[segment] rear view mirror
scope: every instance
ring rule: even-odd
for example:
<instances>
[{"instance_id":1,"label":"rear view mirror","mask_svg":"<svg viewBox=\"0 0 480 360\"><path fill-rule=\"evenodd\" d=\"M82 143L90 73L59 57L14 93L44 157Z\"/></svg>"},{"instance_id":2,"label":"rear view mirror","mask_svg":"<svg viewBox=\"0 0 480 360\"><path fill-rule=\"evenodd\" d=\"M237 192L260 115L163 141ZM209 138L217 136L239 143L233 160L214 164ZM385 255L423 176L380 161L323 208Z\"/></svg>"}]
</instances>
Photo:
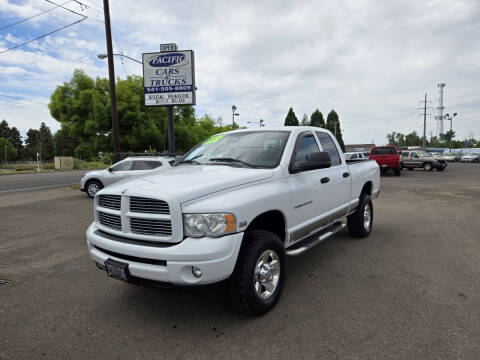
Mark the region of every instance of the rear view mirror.
<instances>
[{"instance_id":1,"label":"rear view mirror","mask_svg":"<svg viewBox=\"0 0 480 360\"><path fill-rule=\"evenodd\" d=\"M325 151L317 152L307 153L305 161L301 161L294 164L292 171L294 173L311 170L317 169L328 168L331 166L331 160L330 153Z\"/></svg>"}]
</instances>

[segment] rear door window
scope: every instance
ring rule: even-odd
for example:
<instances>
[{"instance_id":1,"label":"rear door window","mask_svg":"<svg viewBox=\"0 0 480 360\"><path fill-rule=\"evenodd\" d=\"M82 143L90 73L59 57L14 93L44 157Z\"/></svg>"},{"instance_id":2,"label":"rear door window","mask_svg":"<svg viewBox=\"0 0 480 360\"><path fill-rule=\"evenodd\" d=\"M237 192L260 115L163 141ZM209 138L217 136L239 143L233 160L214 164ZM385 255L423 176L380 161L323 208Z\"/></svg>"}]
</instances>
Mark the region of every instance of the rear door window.
<instances>
[{"instance_id":1,"label":"rear door window","mask_svg":"<svg viewBox=\"0 0 480 360\"><path fill-rule=\"evenodd\" d=\"M323 150L329 152L331 157L332 165L330 166L336 166L341 164L341 160L336 146L332 138L331 138L329 134L321 132L316 132L316 134L322 146Z\"/></svg>"}]
</instances>

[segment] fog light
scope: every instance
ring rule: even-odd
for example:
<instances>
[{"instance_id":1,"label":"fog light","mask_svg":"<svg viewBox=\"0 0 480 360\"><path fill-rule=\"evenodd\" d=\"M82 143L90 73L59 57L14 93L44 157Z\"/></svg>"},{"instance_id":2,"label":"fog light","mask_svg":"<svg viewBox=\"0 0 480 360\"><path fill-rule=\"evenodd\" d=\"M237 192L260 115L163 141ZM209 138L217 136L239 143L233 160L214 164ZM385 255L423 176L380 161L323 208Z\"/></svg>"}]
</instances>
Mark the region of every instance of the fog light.
<instances>
[{"instance_id":1,"label":"fog light","mask_svg":"<svg viewBox=\"0 0 480 360\"><path fill-rule=\"evenodd\" d=\"M197 267L193 266L192 267L192 275L193 273L194 277L199 278L201 277L203 273L201 269Z\"/></svg>"}]
</instances>

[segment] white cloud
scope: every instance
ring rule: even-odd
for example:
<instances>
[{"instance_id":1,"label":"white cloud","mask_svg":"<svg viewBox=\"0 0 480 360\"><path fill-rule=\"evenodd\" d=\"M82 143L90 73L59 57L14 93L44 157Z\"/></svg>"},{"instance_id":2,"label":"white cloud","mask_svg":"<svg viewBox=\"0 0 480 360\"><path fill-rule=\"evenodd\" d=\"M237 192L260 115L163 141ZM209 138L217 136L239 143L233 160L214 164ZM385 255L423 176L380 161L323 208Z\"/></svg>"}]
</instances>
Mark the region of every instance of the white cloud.
<instances>
[{"instance_id":1,"label":"white cloud","mask_svg":"<svg viewBox=\"0 0 480 360\"><path fill-rule=\"evenodd\" d=\"M241 115L238 119L242 125L263 118L268 125L281 125L290 105L300 119L303 113L311 114L317 107L326 115L333 107L340 114L346 142L383 142L388 131L421 131L422 123L415 111L426 91L436 107L436 83L446 81L445 106L460 104L463 96L477 92L478 96L469 99L478 101L470 107L460 106L458 120L454 126L460 137L467 136L470 130L480 136L480 89L479 82L480 44L477 40L480 36L480 3L476 0L459 0L454 2L416 1L388 2L373 0L359 2L353 0L320 2L313 0L299 2L279 1L197 1L153 2L144 0L132 2L110 2L115 51L139 59L142 52L157 51L160 42L177 42L181 48L195 50L197 88L197 113L222 116L225 122L231 121L231 105L235 102ZM56 85L69 80L74 68L82 68L91 76L107 76L106 61L97 60L96 54L106 52L103 23L91 20L18 50L0 54L0 61L2 82L0 91L4 93L10 89L49 97ZM30 16L49 7L44 1L29 0L20 5L0 0L1 16L13 21L19 17ZM32 33L48 32L79 17L60 9L56 9L32 22ZM116 58L116 74L123 77L129 73L142 74L141 65ZM97 20L102 20L100 1L86 1L93 7L83 12ZM10 122L18 121L28 127L28 110L10 112ZM25 38L29 34L15 32L11 27L11 36ZM429 129L435 129L435 121L429 120ZM5 38L0 38L0 46L6 47ZM76 11L81 11L77 5L70 5Z\"/></svg>"}]
</instances>

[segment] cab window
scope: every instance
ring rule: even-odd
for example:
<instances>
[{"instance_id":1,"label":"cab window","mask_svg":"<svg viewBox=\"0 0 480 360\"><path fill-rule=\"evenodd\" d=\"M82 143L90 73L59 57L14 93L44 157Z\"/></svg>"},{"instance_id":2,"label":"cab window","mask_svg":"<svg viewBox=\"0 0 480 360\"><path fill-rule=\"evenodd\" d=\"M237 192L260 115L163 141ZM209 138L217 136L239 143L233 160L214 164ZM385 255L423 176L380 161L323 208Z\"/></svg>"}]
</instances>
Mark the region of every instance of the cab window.
<instances>
[{"instance_id":1,"label":"cab window","mask_svg":"<svg viewBox=\"0 0 480 360\"><path fill-rule=\"evenodd\" d=\"M413 153L411 153L411 158L413 158L418 159L419 157L420 156L416 153L411 152Z\"/></svg>"},{"instance_id":2,"label":"cab window","mask_svg":"<svg viewBox=\"0 0 480 360\"><path fill-rule=\"evenodd\" d=\"M301 138L297 144L296 149L296 153L295 162L297 162L306 161L306 157L307 153L318 152L320 151L316 141L312 133L307 135L301 135L300 134Z\"/></svg>"},{"instance_id":3,"label":"cab window","mask_svg":"<svg viewBox=\"0 0 480 360\"><path fill-rule=\"evenodd\" d=\"M331 161L331 166L336 166L341 164L341 160L336 146L331 137L326 133L320 132L316 132L316 134L322 146L324 152L325 151L326 151L330 153Z\"/></svg>"}]
</instances>

